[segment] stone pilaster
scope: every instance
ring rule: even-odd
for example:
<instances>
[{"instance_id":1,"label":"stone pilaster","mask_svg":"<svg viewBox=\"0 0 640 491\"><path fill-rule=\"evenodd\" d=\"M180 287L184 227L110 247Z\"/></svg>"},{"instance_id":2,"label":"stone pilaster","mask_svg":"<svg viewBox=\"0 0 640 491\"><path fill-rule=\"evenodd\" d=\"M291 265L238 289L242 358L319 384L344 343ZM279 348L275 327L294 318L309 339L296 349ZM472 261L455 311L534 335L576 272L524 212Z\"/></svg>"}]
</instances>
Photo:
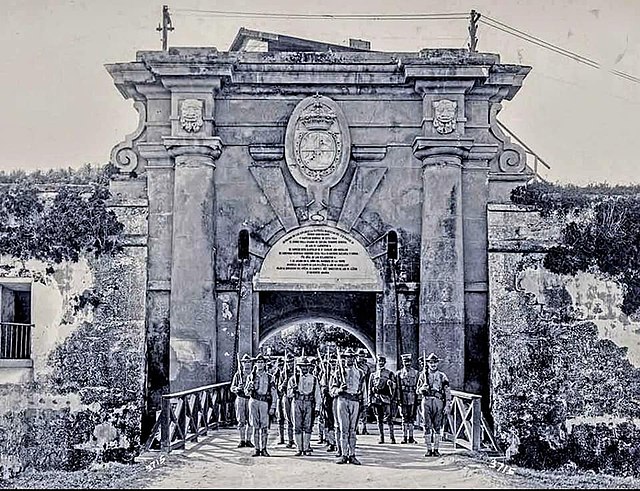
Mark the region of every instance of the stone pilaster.
<instances>
[{"instance_id":1,"label":"stone pilaster","mask_svg":"<svg viewBox=\"0 0 640 491\"><path fill-rule=\"evenodd\" d=\"M171 282L171 310L170 373L171 391L181 390L212 383L216 380L216 337L215 258L215 225L216 207L214 178L215 162L221 151L220 138L211 137L198 139L186 138L165 138L164 142L170 154L175 158Z\"/></svg>"},{"instance_id":2,"label":"stone pilaster","mask_svg":"<svg viewBox=\"0 0 640 491\"><path fill-rule=\"evenodd\" d=\"M471 148L472 140L462 138L445 142L439 139L417 138L414 144L414 153L423 163L423 195L420 270L419 351L434 352L442 359L441 367L449 376L453 387L460 388L464 384L465 323L464 300L464 257L462 203L462 158L467 148Z\"/></svg>"}]
</instances>

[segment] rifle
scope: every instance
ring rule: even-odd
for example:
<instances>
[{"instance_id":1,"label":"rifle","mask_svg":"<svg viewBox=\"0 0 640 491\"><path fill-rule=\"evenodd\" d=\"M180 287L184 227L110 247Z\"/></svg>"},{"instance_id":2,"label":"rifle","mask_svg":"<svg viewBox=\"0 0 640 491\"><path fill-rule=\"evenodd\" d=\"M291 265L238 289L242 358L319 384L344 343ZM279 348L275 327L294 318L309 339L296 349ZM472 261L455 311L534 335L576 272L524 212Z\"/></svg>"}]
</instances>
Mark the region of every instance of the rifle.
<instances>
[{"instance_id":1,"label":"rifle","mask_svg":"<svg viewBox=\"0 0 640 491\"><path fill-rule=\"evenodd\" d=\"M320 350L319 346L317 349L318 361L319 361L320 375L325 378L327 378L327 373L326 375L325 367Z\"/></svg>"},{"instance_id":2,"label":"rifle","mask_svg":"<svg viewBox=\"0 0 640 491\"><path fill-rule=\"evenodd\" d=\"M339 374L341 379L342 384L346 384L346 381L344 372L344 368L342 364L342 361L339 348L338 350L337 348L337 357Z\"/></svg>"},{"instance_id":3,"label":"rifle","mask_svg":"<svg viewBox=\"0 0 640 491\"><path fill-rule=\"evenodd\" d=\"M243 385L242 376L242 368L241 364L240 357L239 353L236 354L237 360L237 369L238 379L238 383L241 387Z\"/></svg>"}]
</instances>

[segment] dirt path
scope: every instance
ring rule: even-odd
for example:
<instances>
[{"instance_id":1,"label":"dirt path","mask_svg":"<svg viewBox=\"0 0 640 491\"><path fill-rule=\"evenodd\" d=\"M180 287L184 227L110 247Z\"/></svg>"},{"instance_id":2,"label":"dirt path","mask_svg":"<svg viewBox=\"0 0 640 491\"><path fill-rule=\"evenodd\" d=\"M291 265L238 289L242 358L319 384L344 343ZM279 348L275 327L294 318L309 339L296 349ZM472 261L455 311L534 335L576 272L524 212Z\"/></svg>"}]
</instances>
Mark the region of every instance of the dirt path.
<instances>
[{"instance_id":1,"label":"dirt path","mask_svg":"<svg viewBox=\"0 0 640 491\"><path fill-rule=\"evenodd\" d=\"M148 488L200 488L207 487L244 488L364 488L518 488L535 487L531 481L520 476L505 474L491 468L487 462L457 453L450 446L444 448L442 457L424 458L425 449L422 445L377 444L377 435L359 436L358 445L358 457L363 462L361 466L335 464L335 457L326 451L324 446L314 444L314 455L305 457L293 457L295 450L276 445L270 443L271 458L251 456L253 449L237 449L235 432L223 430L197 444L192 444L186 452L172 453L162 465L148 471L143 484Z\"/></svg>"}]
</instances>

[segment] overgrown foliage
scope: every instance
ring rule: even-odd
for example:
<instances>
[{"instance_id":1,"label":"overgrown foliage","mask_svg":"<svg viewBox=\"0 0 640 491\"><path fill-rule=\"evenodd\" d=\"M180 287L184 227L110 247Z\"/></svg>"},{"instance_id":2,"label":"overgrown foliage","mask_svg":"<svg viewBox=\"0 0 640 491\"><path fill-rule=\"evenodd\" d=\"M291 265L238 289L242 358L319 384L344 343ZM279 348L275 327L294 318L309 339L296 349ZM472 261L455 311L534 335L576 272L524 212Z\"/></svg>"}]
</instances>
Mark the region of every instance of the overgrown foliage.
<instances>
[{"instance_id":1,"label":"overgrown foliage","mask_svg":"<svg viewBox=\"0 0 640 491\"><path fill-rule=\"evenodd\" d=\"M358 348L362 347L362 344L356 337L340 327L319 322L313 322L311 323L304 323L295 327L281 331L272 336L263 344L263 348L275 355L283 355L285 351L299 356L303 350L306 355L315 355L319 349L322 354L326 351L327 344L333 344L342 350L347 347Z\"/></svg>"},{"instance_id":2,"label":"overgrown foliage","mask_svg":"<svg viewBox=\"0 0 640 491\"><path fill-rule=\"evenodd\" d=\"M606 184L594 184L584 187L569 185L563 186L546 183L534 183L514 189L511 198L514 203L534 206L544 218L556 213L562 218L568 217L571 212L583 211L580 216L569 219L562 231L561 243L549 250L544 260L544 266L554 273L574 275L579 272L600 272L621 285L623 292L622 311L629 316L640 309L640 186L610 186Z\"/></svg>"},{"instance_id":3,"label":"overgrown foliage","mask_svg":"<svg viewBox=\"0 0 640 491\"><path fill-rule=\"evenodd\" d=\"M88 163L77 169L70 167L66 169L53 169L41 170L39 169L29 172L22 170L16 170L8 172L0 171L0 184L69 184L80 185L97 184L107 186L111 175L117 173L117 169L110 163L102 166L98 166Z\"/></svg>"},{"instance_id":4,"label":"overgrown foliage","mask_svg":"<svg viewBox=\"0 0 640 491\"><path fill-rule=\"evenodd\" d=\"M19 171L8 174L0 174L0 226L0 254L8 255L22 260L37 259L52 263L59 263L65 260L76 262L82 253L92 253L97 256L118 250L118 241L123 231L123 224L118 221L113 211L107 209L106 203L110 196L107 186L110 172L108 168L97 169L86 166L78 171L70 170L64 171L37 172L29 174ZM41 184L59 184L54 190L42 190ZM62 181L53 181L59 177Z\"/></svg>"},{"instance_id":5,"label":"overgrown foliage","mask_svg":"<svg viewBox=\"0 0 640 491\"><path fill-rule=\"evenodd\" d=\"M572 462L584 469L628 475L640 475L640 430L629 431L633 424L624 422L640 417L640 369L634 368L626 358L626 349L618 347L610 340L600 339L596 325L589 322L565 324L542 320L534 325L527 325L526 330L493 337L496 357L505 361L496 378L493 412L498 436L507 443L512 435L518 435L519 450L513 462L538 469L557 468ZM600 416L618 419L620 423L611 425L587 422L568 428L571 418L580 417L593 422ZM628 440L613 443L620 434L627 435Z\"/></svg>"}]
</instances>

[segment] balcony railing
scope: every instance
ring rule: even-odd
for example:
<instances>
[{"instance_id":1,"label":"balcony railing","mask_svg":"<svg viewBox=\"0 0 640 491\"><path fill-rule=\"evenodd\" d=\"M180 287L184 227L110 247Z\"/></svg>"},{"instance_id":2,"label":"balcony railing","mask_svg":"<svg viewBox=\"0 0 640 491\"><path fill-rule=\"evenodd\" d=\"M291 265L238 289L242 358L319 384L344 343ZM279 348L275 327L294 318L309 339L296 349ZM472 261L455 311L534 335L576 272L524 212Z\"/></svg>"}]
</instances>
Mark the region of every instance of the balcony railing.
<instances>
[{"instance_id":1,"label":"balcony railing","mask_svg":"<svg viewBox=\"0 0 640 491\"><path fill-rule=\"evenodd\" d=\"M0 359L31 359L31 331L33 324L14 323L4 322L0 322Z\"/></svg>"}]
</instances>

